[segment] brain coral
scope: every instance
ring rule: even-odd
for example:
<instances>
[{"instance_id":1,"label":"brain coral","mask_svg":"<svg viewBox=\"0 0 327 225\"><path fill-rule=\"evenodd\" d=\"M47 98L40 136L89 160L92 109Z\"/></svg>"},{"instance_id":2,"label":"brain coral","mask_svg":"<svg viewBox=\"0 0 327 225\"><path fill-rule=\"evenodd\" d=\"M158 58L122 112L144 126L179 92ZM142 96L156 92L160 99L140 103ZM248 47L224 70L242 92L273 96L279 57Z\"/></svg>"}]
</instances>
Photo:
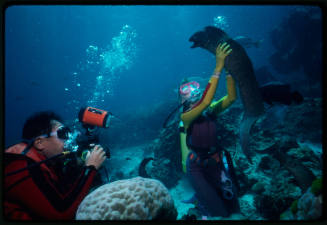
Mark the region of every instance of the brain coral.
<instances>
[{"instance_id":1,"label":"brain coral","mask_svg":"<svg viewBox=\"0 0 327 225\"><path fill-rule=\"evenodd\" d=\"M172 199L167 189L160 181L153 179L138 177L135 178L117 181L107 184L101 186L86 196L79 206L76 215L76 220L149 220L156 219L175 220L177 216L177 212Z\"/></svg>"}]
</instances>

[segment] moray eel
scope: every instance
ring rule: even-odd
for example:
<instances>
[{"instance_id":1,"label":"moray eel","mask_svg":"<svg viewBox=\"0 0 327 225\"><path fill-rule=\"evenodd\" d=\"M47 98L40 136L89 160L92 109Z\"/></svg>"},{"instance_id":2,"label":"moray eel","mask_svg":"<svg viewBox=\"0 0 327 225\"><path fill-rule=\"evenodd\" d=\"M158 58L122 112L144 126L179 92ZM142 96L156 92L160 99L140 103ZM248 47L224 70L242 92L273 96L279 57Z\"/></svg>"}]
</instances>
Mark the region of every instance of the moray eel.
<instances>
[{"instance_id":1,"label":"moray eel","mask_svg":"<svg viewBox=\"0 0 327 225\"><path fill-rule=\"evenodd\" d=\"M227 42L233 51L225 58L225 68L233 77L236 81L239 88L240 95L244 109L244 113L240 128L240 138L242 150L249 161L252 162L251 157L251 152L249 151L250 131L252 126L255 122L264 112L264 106L259 86L256 80L252 63L243 47L238 43L232 39L221 29L211 26L206 26L203 31L195 32L188 41L193 42L192 48L200 47L207 50L215 55L217 47L219 43Z\"/></svg>"}]
</instances>

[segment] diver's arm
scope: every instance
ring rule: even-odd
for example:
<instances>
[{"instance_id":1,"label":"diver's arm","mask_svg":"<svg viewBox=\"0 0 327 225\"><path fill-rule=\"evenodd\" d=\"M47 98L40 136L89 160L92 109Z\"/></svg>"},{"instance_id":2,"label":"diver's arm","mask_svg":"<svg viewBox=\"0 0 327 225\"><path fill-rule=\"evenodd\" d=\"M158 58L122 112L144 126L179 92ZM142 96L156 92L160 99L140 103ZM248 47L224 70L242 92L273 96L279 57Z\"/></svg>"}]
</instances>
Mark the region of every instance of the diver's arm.
<instances>
[{"instance_id":1,"label":"diver's arm","mask_svg":"<svg viewBox=\"0 0 327 225\"><path fill-rule=\"evenodd\" d=\"M189 151L190 151L187 146L186 141L186 131L190 125L192 121L196 118L201 114L203 110L209 106L211 102L215 92L219 78L219 73L212 75L199 103L189 111L182 114L181 116L181 120L180 127L182 127L183 132L180 132L180 144L182 155L182 164L183 172L186 173L186 162Z\"/></svg>"},{"instance_id":2,"label":"diver's arm","mask_svg":"<svg viewBox=\"0 0 327 225\"><path fill-rule=\"evenodd\" d=\"M181 117L182 120L186 129L189 127L192 122L193 121L210 105L213 98L215 94L220 74L225 64L225 59L232 51L232 49L229 49L229 45L225 41L223 44L219 44L216 50L216 67L213 74L210 79L208 84L204 92L200 101L189 111L182 114Z\"/></svg>"},{"instance_id":3,"label":"diver's arm","mask_svg":"<svg viewBox=\"0 0 327 225\"><path fill-rule=\"evenodd\" d=\"M185 129L187 129L192 122L193 121L209 106L214 96L219 79L219 74L221 74L217 72L217 73L212 75L204 92L201 99L191 110L186 112L181 115L181 120L183 121Z\"/></svg>"},{"instance_id":4,"label":"diver's arm","mask_svg":"<svg viewBox=\"0 0 327 225\"><path fill-rule=\"evenodd\" d=\"M230 53L232 51L227 44L228 43L219 44L216 50L216 67L213 74L210 79L205 91L202 96L200 103L195 106L189 111L182 114L181 117L184 127L184 132L180 133L181 148L182 154L182 162L183 172L186 172L186 161L189 150L186 144L186 132L192 121L196 118L201 114L203 110L209 106L214 96L218 82L220 74L224 66L224 60Z\"/></svg>"},{"instance_id":5,"label":"diver's arm","mask_svg":"<svg viewBox=\"0 0 327 225\"><path fill-rule=\"evenodd\" d=\"M186 134L183 122L181 120L179 124L180 136L180 147L182 155L182 168L184 173L186 173L186 163L187 155L188 155L190 151L187 146L186 141Z\"/></svg>"},{"instance_id":6,"label":"diver's arm","mask_svg":"<svg viewBox=\"0 0 327 225\"><path fill-rule=\"evenodd\" d=\"M89 167L84 167L79 177L72 186L70 190L64 193L56 187L61 184L51 178L47 170L40 169L26 170L15 175L6 177L6 196L14 202L18 202L25 207L32 213L39 216L44 219L69 219L74 218L77 208L81 202L88 193L95 175L97 171L94 166L87 166ZM29 165L26 160L16 160L7 166L6 170L11 171L15 171L18 169L25 168Z\"/></svg>"},{"instance_id":7,"label":"diver's arm","mask_svg":"<svg viewBox=\"0 0 327 225\"><path fill-rule=\"evenodd\" d=\"M214 102L210 105L210 109L214 114L218 114L225 110L226 109L235 101L237 97L235 85L235 81L231 75L230 74L226 76L227 94L227 95L223 97L219 100Z\"/></svg>"},{"instance_id":8,"label":"diver's arm","mask_svg":"<svg viewBox=\"0 0 327 225\"><path fill-rule=\"evenodd\" d=\"M226 57L232 52L232 51L233 50L228 48L230 47L226 42L221 45L219 44L216 50L216 66L214 72L214 73L211 77L205 90L200 101L189 111L186 112L181 115L181 119L184 124L186 130L192 122L193 121L210 105L215 93L218 83L220 74L224 66L224 62Z\"/></svg>"}]
</instances>

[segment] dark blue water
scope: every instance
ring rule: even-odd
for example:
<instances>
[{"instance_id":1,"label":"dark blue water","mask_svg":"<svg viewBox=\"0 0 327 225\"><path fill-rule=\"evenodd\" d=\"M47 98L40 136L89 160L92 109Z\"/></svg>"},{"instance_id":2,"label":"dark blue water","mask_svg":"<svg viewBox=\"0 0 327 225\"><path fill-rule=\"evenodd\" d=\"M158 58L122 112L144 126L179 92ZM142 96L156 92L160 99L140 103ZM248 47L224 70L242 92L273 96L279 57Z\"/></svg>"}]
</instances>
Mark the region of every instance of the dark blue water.
<instances>
[{"instance_id":1,"label":"dark blue water","mask_svg":"<svg viewBox=\"0 0 327 225\"><path fill-rule=\"evenodd\" d=\"M169 98L176 98L174 90L182 78L189 76L200 76L209 78L215 66L215 58L203 49L190 49L191 44L188 40L192 34L208 25L216 25L221 27L232 37L240 35L263 41L260 48L249 48L247 51L255 68L266 65L272 69L268 59L274 49L271 43L269 34L288 14L298 6L151 6L70 6L12 6L5 11L5 146L11 145L20 140L22 127L26 118L36 111L53 110L67 120L71 120L77 117L79 107L87 105L108 110L117 115L125 115L139 108L150 108L155 104ZM220 89L224 91L224 81Z\"/></svg>"}]
</instances>

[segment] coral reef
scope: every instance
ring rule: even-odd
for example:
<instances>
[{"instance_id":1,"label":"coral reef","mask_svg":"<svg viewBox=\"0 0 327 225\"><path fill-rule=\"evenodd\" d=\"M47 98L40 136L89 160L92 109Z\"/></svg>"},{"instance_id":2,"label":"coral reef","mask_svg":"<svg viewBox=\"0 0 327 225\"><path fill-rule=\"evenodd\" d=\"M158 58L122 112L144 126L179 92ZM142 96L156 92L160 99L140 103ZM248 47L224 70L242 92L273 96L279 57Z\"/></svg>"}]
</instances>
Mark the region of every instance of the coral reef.
<instances>
[{"instance_id":1,"label":"coral reef","mask_svg":"<svg viewBox=\"0 0 327 225\"><path fill-rule=\"evenodd\" d=\"M296 200L294 201L293 202L291 206L291 210L294 215L298 210L298 200Z\"/></svg>"},{"instance_id":2,"label":"coral reef","mask_svg":"<svg viewBox=\"0 0 327 225\"><path fill-rule=\"evenodd\" d=\"M249 164L240 148L239 139L239 125L241 121L243 111L240 102L236 101L232 106L219 116L218 123L218 139L221 146L230 152L235 168L236 175L240 188L239 193L241 204L241 210L248 219L268 219L291 218L285 211L296 200L302 196L316 178L322 176L322 152L321 147L322 139L322 98L305 98L303 103L299 105L282 106L278 105L267 108L266 112L254 125L251 130L252 136L250 146L253 156L253 163ZM182 170L178 126L178 117L166 128L161 128L159 134L143 149L144 154L133 148L133 154L124 151L124 157L133 158L124 162L135 162L133 173L129 174L125 173L124 178L134 176L137 172L136 161L139 166L143 159L149 157L154 158L144 168L146 173L151 177L159 180L168 188L174 188L183 175ZM123 167L117 168L117 164L113 164L111 174L114 174ZM121 163L121 149L116 159ZM248 198L243 196L251 196L252 204Z\"/></svg>"},{"instance_id":3,"label":"coral reef","mask_svg":"<svg viewBox=\"0 0 327 225\"><path fill-rule=\"evenodd\" d=\"M242 112L241 105L237 101L234 105L219 116L218 125L219 130L218 139L220 144L231 153L235 167L236 175L240 186L239 195L241 200L243 195L251 193L254 199L249 218L254 219L260 218L267 219L279 219L281 213L287 209L293 201L299 198L311 184L314 179L322 175L322 168L321 151L319 152L312 147L312 145L302 143L321 143L322 125L322 102L320 98L305 98L304 102L300 105L282 106L274 106L267 110L266 114L259 119L251 130L252 135L251 148L253 151L253 164L249 164L242 152L237 141L239 137L238 126L241 120ZM153 144L153 149L155 156L154 164L151 175L162 181L166 185L170 187L175 185L181 175L181 165L177 126L164 129L161 131L160 136ZM258 210L253 211L254 207Z\"/></svg>"},{"instance_id":4,"label":"coral reef","mask_svg":"<svg viewBox=\"0 0 327 225\"><path fill-rule=\"evenodd\" d=\"M319 178L314 181L313 182L311 186L311 192L316 196L320 195L322 192L322 178Z\"/></svg>"},{"instance_id":5,"label":"coral reef","mask_svg":"<svg viewBox=\"0 0 327 225\"><path fill-rule=\"evenodd\" d=\"M256 201L256 207L258 211L265 219L272 220L278 220L280 216L281 211L282 212L286 209L289 204L291 200L289 199L285 199L281 198L275 199L271 196L269 195L265 195L261 196L257 196Z\"/></svg>"},{"instance_id":6,"label":"coral reef","mask_svg":"<svg viewBox=\"0 0 327 225\"><path fill-rule=\"evenodd\" d=\"M302 105L292 105L287 107L277 106L271 107L263 117L258 120L251 131L253 136L251 147L255 153L253 157L253 164L249 164L240 150L239 146L231 141L238 136L237 129L237 124L240 116L239 105L235 104L229 111L221 115L219 119L219 123L226 128L221 131L226 132L227 128L231 131L230 138L224 138L221 143L232 153L236 172L241 187L240 194L240 202L243 198L243 194L252 194L255 200L254 206L257 210L247 217L253 219L259 218L268 219L279 219L282 213L311 186L311 182L322 174L322 163L321 156L322 152L315 149L311 143L321 144L322 120L322 103L320 98L313 99L306 98ZM241 210L247 212L244 208L245 204L241 204ZM298 167L291 168L292 166L297 165ZM303 173L308 174L305 178Z\"/></svg>"},{"instance_id":7,"label":"coral reef","mask_svg":"<svg viewBox=\"0 0 327 225\"><path fill-rule=\"evenodd\" d=\"M254 195L248 194L246 194L239 198L239 200L241 212L244 215L246 215L247 219L253 220L260 219L264 219L258 215L257 216L257 211L254 200Z\"/></svg>"},{"instance_id":8,"label":"coral reef","mask_svg":"<svg viewBox=\"0 0 327 225\"><path fill-rule=\"evenodd\" d=\"M298 209L296 214L295 217L297 220L306 220L319 219L322 215L322 195L316 196L308 189L308 190L298 201Z\"/></svg>"},{"instance_id":9,"label":"coral reef","mask_svg":"<svg viewBox=\"0 0 327 225\"><path fill-rule=\"evenodd\" d=\"M288 209L280 215L280 219L283 220L312 220L319 219L322 215L322 194L320 193L318 194L317 190L321 190L321 178L319 178L312 183L312 187L308 188L306 192L298 199L294 201Z\"/></svg>"},{"instance_id":10,"label":"coral reef","mask_svg":"<svg viewBox=\"0 0 327 225\"><path fill-rule=\"evenodd\" d=\"M89 194L81 203L77 211L76 216L76 220L175 220L177 216L177 212L173 200L170 195L167 188L159 181L152 179L137 177L132 179L120 180L101 186Z\"/></svg>"}]
</instances>

